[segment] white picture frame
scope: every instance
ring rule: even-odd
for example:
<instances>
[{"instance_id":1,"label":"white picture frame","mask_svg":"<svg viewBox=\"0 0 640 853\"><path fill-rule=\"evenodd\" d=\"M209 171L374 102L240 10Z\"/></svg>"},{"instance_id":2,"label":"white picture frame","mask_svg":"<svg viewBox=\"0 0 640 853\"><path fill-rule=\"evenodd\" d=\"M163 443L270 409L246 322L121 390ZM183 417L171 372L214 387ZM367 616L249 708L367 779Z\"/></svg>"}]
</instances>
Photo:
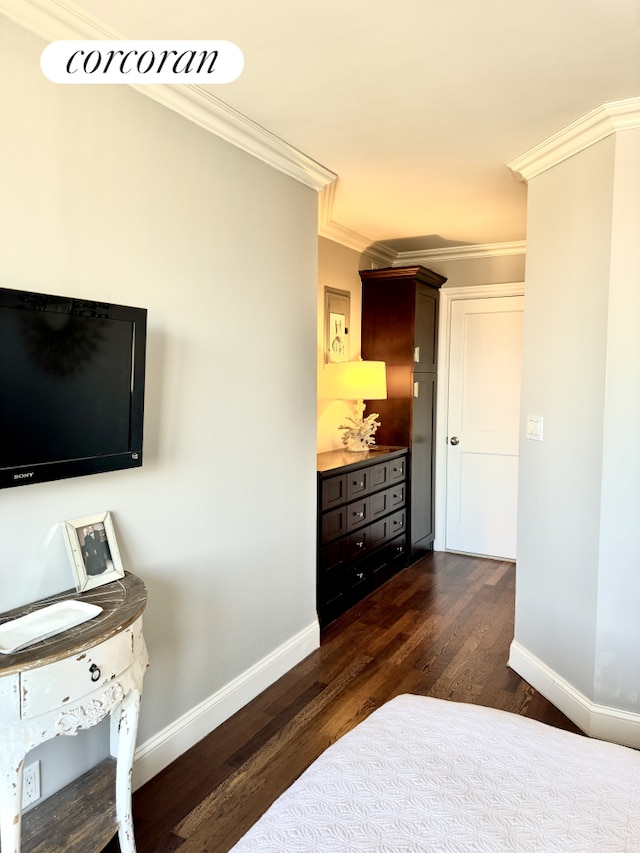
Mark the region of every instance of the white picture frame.
<instances>
[{"instance_id":1,"label":"white picture frame","mask_svg":"<svg viewBox=\"0 0 640 853\"><path fill-rule=\"evenodd\" d=\"M324 294L325 298L324 313L325 334L324 349L324 363L337 363L349 361L350 292L328 287L324 287Z\"/></svg>"},{"instance_id":2,"label":"white picture frame","mask_svg":"<svg viewBox=\"0 0 640 853\"><path fill-rule=\"evenodd\" d=\"M66 521L63 525L65 542L72 567L77 592L86 591L122 578L125 574L121 559L112 518L109 511Z\"/></svg>"}]
</instances>

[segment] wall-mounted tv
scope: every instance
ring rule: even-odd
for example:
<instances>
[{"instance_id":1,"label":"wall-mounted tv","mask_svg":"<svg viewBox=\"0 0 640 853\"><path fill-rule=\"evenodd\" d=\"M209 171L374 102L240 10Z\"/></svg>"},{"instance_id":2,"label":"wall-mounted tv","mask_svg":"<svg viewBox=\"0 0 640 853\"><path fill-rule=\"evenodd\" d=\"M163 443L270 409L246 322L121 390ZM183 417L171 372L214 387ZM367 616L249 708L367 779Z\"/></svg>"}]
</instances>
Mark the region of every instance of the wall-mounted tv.
<instances>
[{"instance_id":1,"label":"wall-mounted tv","mask_svg":"<svg viewBox=\"0 0 640 853\"><path fill-rule=\"evenodd\" d=\"M4 488L141 466L142 462L146 332L146 309L4 288L0 288L0 488Z\"/></svg>"}]
</instances>

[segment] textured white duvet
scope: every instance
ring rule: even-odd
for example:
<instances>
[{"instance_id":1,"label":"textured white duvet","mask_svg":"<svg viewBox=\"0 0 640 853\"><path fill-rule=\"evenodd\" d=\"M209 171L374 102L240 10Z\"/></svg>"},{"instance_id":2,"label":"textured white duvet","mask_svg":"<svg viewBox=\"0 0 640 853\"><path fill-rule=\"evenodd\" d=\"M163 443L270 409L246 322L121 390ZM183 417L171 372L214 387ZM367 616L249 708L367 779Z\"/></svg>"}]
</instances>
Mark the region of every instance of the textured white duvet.
<instances>
[{"instance_id":1,"label":"textured white duvet","mask_svg":"<svg viewBox=\"0 0 640 853\"><path fill-rule=\"evenodd\" d=\"M233 853L353 853L366 850L377 853L459 853L463 851L585 853L640 853L640 753L635 750L571 734L517 715L486 708L405 694L390 701L324 752L276 802L233 849Z\"/></svg>"}]
</instances>

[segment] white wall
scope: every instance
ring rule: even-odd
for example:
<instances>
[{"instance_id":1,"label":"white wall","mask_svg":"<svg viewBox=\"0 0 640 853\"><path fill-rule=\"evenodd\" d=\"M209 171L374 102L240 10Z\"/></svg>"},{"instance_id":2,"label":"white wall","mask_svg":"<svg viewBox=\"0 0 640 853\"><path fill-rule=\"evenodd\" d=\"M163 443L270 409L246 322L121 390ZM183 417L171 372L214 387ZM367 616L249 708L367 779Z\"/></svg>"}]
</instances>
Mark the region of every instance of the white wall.
<instances>
[{"instance_id":1,"label":"white wall","mask_svg":"<svg viewBox=\"0 0 640 853\"><path fill-rule=\"evenodd\" d=\"M0 491L0 611L69 588L73 583L60 528L61 521L105 510L112 511L126 568L142 577L150 590L144 628L151 660L145 683L138 743L147 744L271 654L304 636L294 655L317 643L315 603L315 351L317 272L317 193L209 134L147 98L122 86L57 86L45 80L38 67L42 41L0 17L0 112L3 128L0 168L0 285L136 305L149 309L144 466L140 469ZM70 738L62 746L69 775L80 769L92 747ZM44 792L58 784L57 768L43 767Z\"/></svg>"},{"instance_id":2,"label":"white wall","mask_svg":"<svg viewBox=\"0 0 640 853\"><path fill-rule=\"evenodd\" d=\"M544 417L544 442L521 441L518 516L516 634L518 640L555 670L571 674L572 683L583 692L593 685L598 566L600 483L601 474L608 277L610 246L603 233L611 216L611 137L529 182L528 241L524 330L521 418L524 424L528 412Z\"/></svg>"},{"instance_id":3,"label":"white wall","mask_svg":"<svg viewBox=\"0 0 640 853\"><path fill-rule=\"evenodd\" d=\"M547 696L560 682L564 687L552 700L595 734L594 713L612 718L640 712L638 646L640 642L640 563L635 545L640 514L639 359L638 231L640 212L640 132L628 131L607 137L529 181L526 294L521 413L544 416L544 442L521 440L515 645L536 664L525 676ZM631 717L623 740L639 745L638 717ZM597 734L609 737L606 725Z\"/></svg>"},{"instance_id":4,"label":"white wall","mask_svg":"<svg viewBox=\"0 0 640 853\"><path fill-rule=\"evenodd\" d=\"M617 134L613 186L612 246L609 279L608 325L605 380L606 390L603 432L603 463L599 558L598 603L594 697L599 704L640 713L640 622L640 554L637 541L638 521L640 517L640 146L640 130Z\"/></svg>"}]
</instances>

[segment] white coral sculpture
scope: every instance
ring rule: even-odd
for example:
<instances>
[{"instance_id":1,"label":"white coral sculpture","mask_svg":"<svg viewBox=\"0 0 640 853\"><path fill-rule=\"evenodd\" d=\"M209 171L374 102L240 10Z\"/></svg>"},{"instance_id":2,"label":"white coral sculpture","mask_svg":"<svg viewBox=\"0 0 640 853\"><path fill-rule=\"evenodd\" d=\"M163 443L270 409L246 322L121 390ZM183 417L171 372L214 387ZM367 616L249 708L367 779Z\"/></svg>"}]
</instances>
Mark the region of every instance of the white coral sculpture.
<instances>
[{"instance_id":1,"label":"white coral sculpture","mask_svg":"<svg viewBox=\"0 0 640 853\"><path fill-rule=\"evenodd\" d=\"M377 413L372 413L364 419L360 418L346 418L353 426L346 424L341 425L338 429L346 431L342 437L342 441L348 451L365 451L375 444L374 436L381 423L376 420L379 416Z\"/></svg>"}]
</instances>

